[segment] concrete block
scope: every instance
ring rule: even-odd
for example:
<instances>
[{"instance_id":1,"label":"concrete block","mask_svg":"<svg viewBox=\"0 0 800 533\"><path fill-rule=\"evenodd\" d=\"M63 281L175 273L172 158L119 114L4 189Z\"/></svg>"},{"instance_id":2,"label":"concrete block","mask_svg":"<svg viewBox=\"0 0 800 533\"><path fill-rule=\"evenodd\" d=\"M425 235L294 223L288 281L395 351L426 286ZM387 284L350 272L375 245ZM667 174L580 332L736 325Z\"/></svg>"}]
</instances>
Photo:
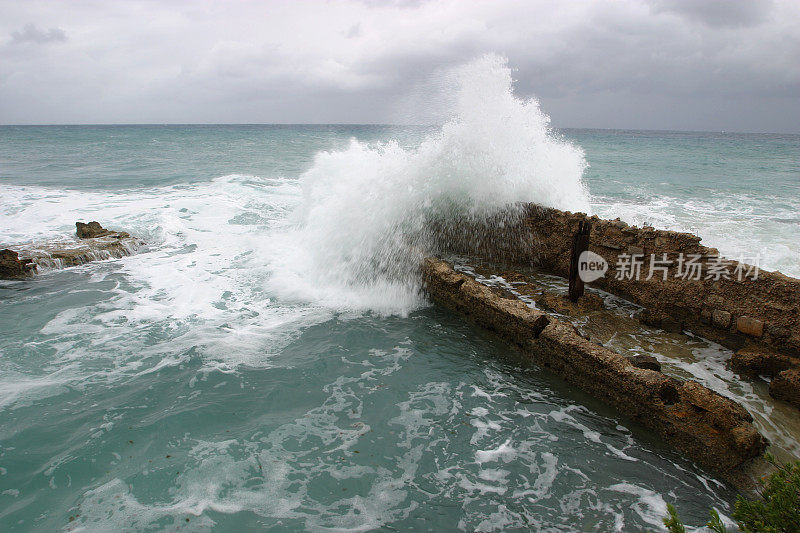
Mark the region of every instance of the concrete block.
<instances>
[{"instance_id":1,"label":"concrete block","mask_svg":"<svg viewBox=\"0 0 800 533\"><path fill-rule=\"evenodd\" d=\"M763 335L764 325L762 321L745 316L739 316L736 322L736 326L739 331L745 334L756 337L760 337Z\"/></svg>"}]
</instances>

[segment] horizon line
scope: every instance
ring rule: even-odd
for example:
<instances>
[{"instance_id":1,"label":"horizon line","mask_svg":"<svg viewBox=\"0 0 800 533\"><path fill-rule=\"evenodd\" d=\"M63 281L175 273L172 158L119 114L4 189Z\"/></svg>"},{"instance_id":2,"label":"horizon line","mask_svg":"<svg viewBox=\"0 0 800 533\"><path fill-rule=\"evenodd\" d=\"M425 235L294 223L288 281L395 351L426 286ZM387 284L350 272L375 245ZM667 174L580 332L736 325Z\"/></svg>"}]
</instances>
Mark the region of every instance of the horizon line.
<instances>
[{"instance_id":1,"label":"horizon line","mask_svg":"<svg viewBox=\"0 0 800 533\"><path fill-rule=\"evenodd\" d=\"M438 127L442 124L409 124L387 123L301 123L279 122L270 123L264 122L243 123L235 122L205 123L206 122L188 123L177 122L173 123L121 123L55 123L25 124L21 123L11 124L0 124L0 128L5 127L109 127L132 126L155 126L164 127L187 126L318 126L348 126L352 127L363 126L392 127ZM792 132L729 130L703 130L681 129L675 130L655 128L613 128L568 126L560 127L552 126L553 130L582 130L615 131L656 132L667 133L706 133L784 135L800 135L800 130Z\"/></svg>"}]
</instances>

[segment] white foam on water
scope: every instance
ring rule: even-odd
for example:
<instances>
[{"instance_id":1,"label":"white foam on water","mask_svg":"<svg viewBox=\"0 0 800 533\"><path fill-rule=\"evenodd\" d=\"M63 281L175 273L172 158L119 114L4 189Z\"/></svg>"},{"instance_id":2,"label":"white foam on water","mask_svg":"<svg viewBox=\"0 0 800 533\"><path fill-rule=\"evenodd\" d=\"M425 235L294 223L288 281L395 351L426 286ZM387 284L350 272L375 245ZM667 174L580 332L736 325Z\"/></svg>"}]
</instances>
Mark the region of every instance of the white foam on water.
<instances>
[{"instance_id":1,"label":"white foam on water","mask_svg":"<svg viewBox=\"0 0 800 533\"><path fill-rule=\"evenodd\" d=\"M23 406L29 400L63 392L66 387L82 387L96 381L103 382L181 364L194 352L202 356L208 369L231 371L241 365L268 366L273 355L311 324L330 319L333 310L315 305L284 304L262 288L271 274L265 257L278 252L270 246L270 235L282 232L289 214L301 202L301 191L295 179L266 179L243 175L230 175L205 183L146 189L94 192L6 186L0 208L0 243L11 244L52 241L74 233L75 220L97 220L110 229L125 230L149 243L140 254L42 274L41 282L62 278L67 284L75 283L75 273L86 277L77 292L101 293L100 298L61 311L40 330L36 343L27 345L31 351L55 351L41 370L26 368L26 378L12 377L13 363L0 378L0 406ZM94 362L106 360L101 371ZM23 298L48 298L23 294Z\"/></svg>"},{"instance_id":2,"label":"white foam on water","mask_svg":"<svg viewBox=\"0 0 800 533\"><path fill-rule=\"evenodd\" d=\"M637 501L631 507L641 519L646 523L659 529L663 527L663 518L667 515L666 508L666 503L661 495L653 491L632 483L618 483L607 488L611 491L619 492L633 495L637 497Z\"/></svg>"},{"instance_id":3,"label":"white foam on water","mask_svg":"<svg viewBox=\"0 0 800 533\"><path fill-rule=\"evenodd\" d=\"M570 411L579 411L583 409L578 406L571 406L550 412L548 416L561 423L570 426L580 431L587 440L600 444L604 444L611 453L620 458L628 461L635 462L639 459L630 456L618 448L608 443L603 442L601 435L598 431L593 430L577 421L574 417L569 414Z\"/></svg>"},{"instance_id":4,"label":"white foam on water","mask_svg":"<svg viewBox=\"0 0 800 533\"><path fill-rule=\"evenodd\" d=\"M563 447L550 449L546 434L553 432L553 397L532 389L498 372L487 370L481 384L490 396L473 396L471 384L436 381L422 382L400 396L395 417L388 421L395 434L376 441L369 425L361 423L362 409L382 394L380 385L415 362L409 349L399 346L389 351L374 350L369 360L349 362L353 369L322 387L326 395L318 406L270 430L257 431L246 439L195 440L188 434L179 446L189 452L170 488L154 495L116 478L98 481L77 502L80 517L70 526L90 531L162 529L177 525L184 517L191 517L190 529L213 529L214 512L224 514L252 512L276 527L365 531L399 523L420 511L420 505L460 506L463 530L493 531L524 528L563 530L584 522L607 529L615 524L653 523L664 500L649 488L620 481L607 489L597 487L596 480L558 457ZM464 417L478 416L497 423L501 428L484 437L483 452L464 445L480 430L463 423ZM594 438L583 442L579 432L570 446L582 446L590 457L606 451ZM371 445L392 460L376 464L367 454ZM358 496L340 490L350 479L361 487ZM515 412L515 405L530 408L526 416ZM617 423L605 419L603 425L611 432ZM579 408L564 407L575 415ZM610 457L613 462L626 462L617 457Z\"/></svg>"},{"instance_id":5,"label":"white foam on water","mask_svg":"<svg viewBox=\"0 0 800 533\"><path fill-rule=\"evenodd\" d=\"M65 385L69 380L55 375L50 375L42 377L31 377L19 372L5 371L0 382L0 409L13 405L20 406L26 406L42 399L57 395L66 390Z\"/></svg>"}]
</instances>

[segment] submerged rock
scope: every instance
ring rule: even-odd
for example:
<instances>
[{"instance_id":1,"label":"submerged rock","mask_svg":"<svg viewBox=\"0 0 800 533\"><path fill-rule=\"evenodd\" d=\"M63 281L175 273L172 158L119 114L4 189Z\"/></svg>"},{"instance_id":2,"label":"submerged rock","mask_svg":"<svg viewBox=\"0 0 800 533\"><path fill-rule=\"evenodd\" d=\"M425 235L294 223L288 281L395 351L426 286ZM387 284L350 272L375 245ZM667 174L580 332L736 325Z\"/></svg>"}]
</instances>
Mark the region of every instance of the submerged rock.
<instances>
[{"instance_id":1,"label":"submerged rock","mask_svg":"<svg viewBox=\"0 0 800 533\"><path fill-rule=\"evenodd\" d=\"M536 299L537 304L550 310L565 315L585 315L594 311L602 310L604 306L602 298L596 294L590 293L586 293L578 299L578 302L573 302L566 296L549 292L545 292Z\"/></svg>"},{"instance_id":2,"label":"submerged rock","mask_svg":"<svg viewBox=\"0 0 800 533\"><path fill-rule=\"evenodd\" d=\"M668 332L676 333L680 333L683 331L683 327L682 323L676 320L669 315L668 314L650 309L644 309L639 315L639 321L643 324L661 329Z\"/></svg>"}]
</instances>

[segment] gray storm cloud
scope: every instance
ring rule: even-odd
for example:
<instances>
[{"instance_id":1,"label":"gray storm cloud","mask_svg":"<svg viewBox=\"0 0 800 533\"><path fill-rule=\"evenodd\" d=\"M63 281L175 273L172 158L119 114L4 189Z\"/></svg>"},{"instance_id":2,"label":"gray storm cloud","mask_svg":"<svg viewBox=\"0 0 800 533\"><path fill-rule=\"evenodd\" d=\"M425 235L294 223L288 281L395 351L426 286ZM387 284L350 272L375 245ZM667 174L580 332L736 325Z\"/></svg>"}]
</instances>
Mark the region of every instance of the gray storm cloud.
<instances>
[{"instance_id":1,"label":"gray storm cloud","mask_svg":"<svg viewBox=\"0 0 800 533\"><path fill-rule=\"evenodd\" d=\"M64 42L68 39L65 33L61 28L51 28L47 30L42 30L38 28L33 24L26 24L22 30L18 31L12 32L11 37L11 44L17 44L32 43L41 44L57 42Z\"/></svg>"},{"instance_id":2,"label":"gray storm cloud","mask_svg":"<svg viewBox=\"0 0 800 533\"><path fill-rule=\"evenodd\" d=\"M711 26L753 26L763 22L767 19L773 8L773 2L769 0L754 1L750 0L656 0L654 4L656 8L668 12L672 12L684 16L689 20L699 22Z\"/></svg>"},{"instance_id":3,"label":"gray storm cloud","mask_svg":"<svg viewBox=\"0 0 800 533\"><path fill-rule=\"evenodd\" d=\"M545 0L371 2L367 1L317 2L157 2L146 0L113 3L85 0L28 3L0 0L0 123L192 123L215 122L352 123L417 122L426 118L414 111L438 102L434 92L424 90L440 72L488 52L505 55L515 69L518 93L537 96L557 127L584 127L766 131L797 131L800 119L800 3L790 0L757 2L710 0L628 0L585 2Z\"/></svg>"}]
</instances>

